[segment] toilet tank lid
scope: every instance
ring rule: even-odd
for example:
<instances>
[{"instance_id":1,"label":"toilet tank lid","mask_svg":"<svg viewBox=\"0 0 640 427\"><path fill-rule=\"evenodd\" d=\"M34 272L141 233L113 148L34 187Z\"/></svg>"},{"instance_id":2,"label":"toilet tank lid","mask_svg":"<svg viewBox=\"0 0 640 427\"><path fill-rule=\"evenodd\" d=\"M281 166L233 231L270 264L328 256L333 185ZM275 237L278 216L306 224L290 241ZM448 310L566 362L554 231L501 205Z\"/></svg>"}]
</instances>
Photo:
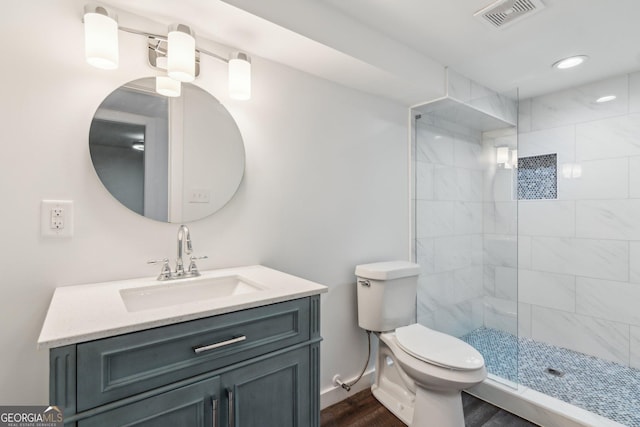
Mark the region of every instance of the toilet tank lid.
<instances>
[{"instance_id":1,"label":"toilet tank lid","mask_svg":"<svg viewBox=\"0 0 640 427\"><path fill-rule=\"evenodd\" d=\"M362 278L377 280L391 280L406 277L417 276L420 271L420 266L417 264L405 261L390 261L386 262L380 262L360 265L356 266L355 275Z\"/></svg>"}]
</instances>

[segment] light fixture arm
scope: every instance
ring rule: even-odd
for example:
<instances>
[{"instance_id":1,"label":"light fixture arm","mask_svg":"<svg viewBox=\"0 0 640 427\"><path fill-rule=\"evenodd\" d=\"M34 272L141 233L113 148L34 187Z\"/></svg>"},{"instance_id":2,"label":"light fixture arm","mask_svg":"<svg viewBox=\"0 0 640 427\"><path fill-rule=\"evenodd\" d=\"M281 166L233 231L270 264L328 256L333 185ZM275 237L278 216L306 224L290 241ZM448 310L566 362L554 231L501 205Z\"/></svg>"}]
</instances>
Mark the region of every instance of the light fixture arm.
<instances>
[{"instance_id":1,"label":"light fixture arm","mask_svg":"<svg viewBox=\"0 0 640 427\"><path fill-rule=\"evenodd\" d=\"M126 27L119 26L118 29L124 32L143 36L160 41L167 42L168 38L167 36L148 32ZM222 62L228 63L229 59L207 50L196 46L196 51L216 59ZM166 48L160 51L166 55Z\"/></svg>"}]
</instances>

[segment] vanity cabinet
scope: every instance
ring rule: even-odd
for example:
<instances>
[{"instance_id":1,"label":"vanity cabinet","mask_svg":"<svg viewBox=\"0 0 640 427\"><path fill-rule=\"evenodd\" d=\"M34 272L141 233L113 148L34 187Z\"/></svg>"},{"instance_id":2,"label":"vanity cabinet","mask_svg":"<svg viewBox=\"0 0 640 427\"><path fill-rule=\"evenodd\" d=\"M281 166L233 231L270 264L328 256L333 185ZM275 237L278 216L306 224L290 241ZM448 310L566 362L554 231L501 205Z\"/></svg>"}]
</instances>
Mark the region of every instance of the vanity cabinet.
<instances>
[{"instance_id":1,"label":"vanity cabinet","mask_svg":"<svg viewBox=\"0 0 640 427\"><path fill-rule=\"evenodd\" d=\"M50 353L50 401L64 410L65 425L81 427L114 426L217 426L254 427L319 426L319 295L307 297L210 317L52 349Z\"/></svg>"}]
</instances>

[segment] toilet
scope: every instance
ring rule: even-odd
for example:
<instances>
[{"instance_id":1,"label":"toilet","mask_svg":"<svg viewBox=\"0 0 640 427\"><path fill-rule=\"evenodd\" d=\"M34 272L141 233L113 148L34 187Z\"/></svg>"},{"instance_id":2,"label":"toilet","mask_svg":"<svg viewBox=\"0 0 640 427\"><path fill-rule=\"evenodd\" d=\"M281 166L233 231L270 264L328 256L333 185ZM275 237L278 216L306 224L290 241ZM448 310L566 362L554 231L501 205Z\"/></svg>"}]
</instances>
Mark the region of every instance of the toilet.
<instances>
[{"instance_id":1,"label":"toilet","mask_svg":"<svg viewBox=\"0 0 640 427\"><path fill-rule=\"evenodd\" d=\"M360 328L376 333L379 339L378 353L375 365L375 379L371 389L374 396L379 401L404 423L412 427L465 427L461 396L461 391L482 382L487 376L482 355L473 347L454 337L428 328L415 322L417 280L420 269L419 265L404 261L392 261L360 265L356 266L357 286L358 320Z\"/></svg>"}]
</instances>

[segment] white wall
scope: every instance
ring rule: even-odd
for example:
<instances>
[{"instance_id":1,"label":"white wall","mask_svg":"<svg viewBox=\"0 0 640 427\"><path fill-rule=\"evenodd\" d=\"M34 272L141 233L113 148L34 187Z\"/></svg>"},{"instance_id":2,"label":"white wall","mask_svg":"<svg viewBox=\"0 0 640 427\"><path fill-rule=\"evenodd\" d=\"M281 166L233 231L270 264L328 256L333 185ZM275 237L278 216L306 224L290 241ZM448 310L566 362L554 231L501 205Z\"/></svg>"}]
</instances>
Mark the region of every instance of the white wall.
<instances>
[{"instance_id":1,"label":"white wall","mask_svg":"<svg viewBox=\"0 0 640 427\"><path fill-rule=\"evenodd\" d=\"M210 256L200 264L203 269L258 263L328 285L331 291L322 298L322 388L328 387L335 372L347 379L357 374L366 355L365 334L357 328L353 269L357 263L409 257L407 112L398 104L352 90L256 57L254 61L253 99L246 103L230 101L225 92L225 67L207 58L203 62L204 75L196 82L220 99L235 117L245 139L247 157L245 178L235 198L216 215L190 224L196 253ZM59 286L155 275L157 269L144 264L149 259L175 255L177 226L151 221L136 215L116 202L102 186L91 165L87 139L91 117L105 96L122 83L153 73L145 64L145 39L120 32L121 64L117 71L103 71L88 66L83 59L82 1L73 0L10 1L5 3L1 17L3 72L0 107L3 156L0 171L0 194L3 198L2 281L0 341L4 347L0 354L0 403L5 404L48 404L48 374L47 351L36 351L36 342L53 290ZM75 200L75 236L70 239L44 239L39 230L40 200L47 198Z\"/></svg>"},{"instance_id":2,"label":"white wall","mask_svg":"<svg viewBox=\"0 0 640 427\"><path fill-rule=\"evenodd\" d=\"M518 206L520 247L519 256L519 269L520 334L640 369L640 318L638 307L640 300L640 250L640 183L638 172L640 161L640 73L615 77L576 88L521 101L519 127L519 157L557 153L558 165L558 200L520 200ZM581 177L563 177L563 166L576 164L581 166ZM599 104L594 101L600 96L616 94L617 100Z\"/></svg>"}]
</instances>

